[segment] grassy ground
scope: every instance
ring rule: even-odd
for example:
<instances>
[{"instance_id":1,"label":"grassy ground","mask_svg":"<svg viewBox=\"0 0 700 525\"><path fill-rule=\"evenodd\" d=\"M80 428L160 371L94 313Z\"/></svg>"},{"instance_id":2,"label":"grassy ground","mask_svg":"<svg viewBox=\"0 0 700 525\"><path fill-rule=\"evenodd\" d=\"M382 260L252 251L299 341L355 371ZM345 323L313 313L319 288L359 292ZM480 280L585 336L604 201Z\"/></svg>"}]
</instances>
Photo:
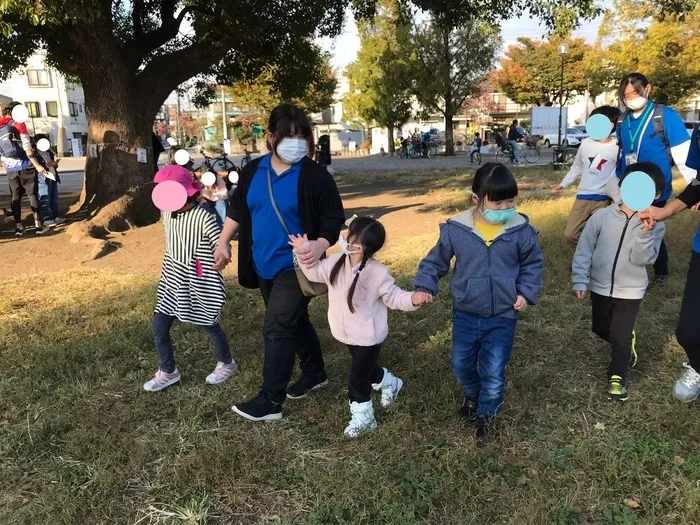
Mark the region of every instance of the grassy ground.
<instances>
[{"instance_id":1,"label":"grassy ground","mask_svg":"<svg viewBox=\"0 0 700 525\"><path fill-rule=\"evenodd\" d=\"M640 363L631 376L630 399L626 405L610 404L605 395L607 348L590 334L589 302L574 300L570 293L570 252L561 236L572 197L554 200L547 191L561 176L544 171L522 170L520 208L539 230L546 259L545 286L539 307L528 310L519 323L499 437L485 448L477 448L469 428L455 418L462 398L448 368L452 319L448 294L417 314L392 313L390 335L383 351L383 363L405 379L406 386L394 408L378 411L379 431L352 441L341 435L348 416L344 381L349 361L346 349L332 339L325 323L325 298L313 302L312 314L323 343L331 385L305 400L285 405L286 419L278 424L250 424L233 415L229 406L254 394L260 385L262 304L258 295L231 285L223 319L242 371L229 383L217 388L203 384L214 363L213 353L202 331L179 325L173 332L184 383L163 393L146 395L139 387L157 368L149 328L157 276L106 270L79 269L17 278L0 286L0 524L7 524L401 524L542 524L565 525L700 524L700 425L697 410L672 400L670 391L684 357L673 336L696 219L689 213L670 222L668 238L672 276L667 286L650 294L638 319ZM456 173L411 174L400 183L407 193L429 193L445 213L464 208L467 175ZM407 238L382 255L402 285L408 288L417 264L436 239L436 232ZM343 184L371 189L380 184L397 184L395 174L344 177Z\"/></svg>"}]
</instances>

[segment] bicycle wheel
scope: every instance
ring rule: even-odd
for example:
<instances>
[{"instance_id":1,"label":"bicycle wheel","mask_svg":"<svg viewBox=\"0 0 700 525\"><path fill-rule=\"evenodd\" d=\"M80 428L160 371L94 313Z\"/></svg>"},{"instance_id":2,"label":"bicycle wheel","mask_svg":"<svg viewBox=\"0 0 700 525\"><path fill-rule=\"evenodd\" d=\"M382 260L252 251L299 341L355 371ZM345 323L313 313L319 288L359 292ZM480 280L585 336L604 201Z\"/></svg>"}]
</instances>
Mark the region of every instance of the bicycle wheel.
<instances>
[{"instance_id":1,"label":"bicycle wheel","mask_svg":"<svg viewBox=\"0 0 700 525\"><path fill-rule=\"evenodd\" d=\"M510 151L504 151L503 149L499 149L496 154L496 159L499 163L503 164L507 164L508 163L512 160Z\"/></svg>"},{"instance_id":2,"label":"bicycle wheel","mask_svg":"<svg viewBox=\"0 0 700 525\"><path fill-rule=\"evenodd\" d=\"M428 158L432 159L436 158L436 157L438 153L438 147L435 145L429 145L427 149L427 154Z\"/></svg>"},{"instance_id":3,"label":"bicycle wheel","mask_svg":"<svg viewBox=\"0 0 700 525\"><path fill-rule=\"evenodd\" d=\"M540 157L540 153L538 149L533 147L530 147L525 150L524 155L525 161L529 164L533 164L538 161Z\"/></svg>"},{"instance_id":4,"label":"bicycle wheel","mask_svg":"<svg viewBox=\"0 0 700 525\"><path fill-rule=\"evenodd\" d=\"M406 151L404 148L400 148L402 149L399 149L397 155L399 159L405 159L407 155Z\"/></svg>"},{"instance_id":5,"label":"bicycle wheel","mask_svg":"<svg viewBox=\"0 0 700 525\"><path fill-rule=\"evenodd\" d=\"M412 159L416 159L417 155L415 148L411 148L409 151L409 154Z\"/></svg>"},{"instance_id":6,"label":"bicycle wheel","mask_svg":"<svg viewBox=\"0 0 700 525\"><path fill-rule=\"evenodd\" d=\"M214 171L219 172L225 172L227 173L235 169L235 164L227 158L219 158L213 163L213 167Z\"/></svg>"},{"instance_id":7,"label":"bicycle wheel","mask_svg":"<svg viewBox=\"0 0 700 525\"><path fill-rule=\"evenodd\" d=\"M480 165L482 162L481 152L475 152L473 156L475 162Z\"/></svg>"}]
</instances>

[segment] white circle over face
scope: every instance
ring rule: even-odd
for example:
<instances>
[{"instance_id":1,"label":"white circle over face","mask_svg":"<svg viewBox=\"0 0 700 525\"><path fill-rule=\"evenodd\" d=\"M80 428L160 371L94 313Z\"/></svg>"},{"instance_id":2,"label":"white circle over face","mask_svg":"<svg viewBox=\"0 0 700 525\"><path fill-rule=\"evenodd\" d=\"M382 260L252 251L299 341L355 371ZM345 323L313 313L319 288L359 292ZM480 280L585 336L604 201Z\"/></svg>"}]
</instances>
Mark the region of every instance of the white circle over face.
<instances>
[{"instance_id":1,"label":"white circle over face","mask_svg":"<svg viewBox=\"0 0 700 525\"><path fill-rule=\"evenodd\" d=\"M228 177L229 181L233 184L238 184L239 180L239 176L238 172L234 171L230 171Z\"/></svg>"},{"instance_id":2,"label":"white circle over face","mask_svg":"<svg viewBox=\"0 0 700 525\"><path fill-rule=\"evenodd\" d=\"M202 175L201 181L203 185L208 186L213 186L216 182L216 174L215 174L210 171L208 171Z\"/></svg>"},{"instance_id":3,"label":"white circle over face","mask_svg":"<svg viewBox=\"0 0 700 525\"><path fill-rule=\"evenodd\" d=\"M44 152L48 151L49 150L51 145L49 140L45 138L41 138L37 143L37 147L39 151Z\"/></svg>"},{"instance_id":4,"label":"white circle over face","mask_svg":"<svg viewBox=\"0 0 700 525\"><path fill-rule=\"evenodd\" d=\"M29 117L29 111L26 106L22 105L18 105L13 108L12 113L12 119L17 123L24 123Z\"/></svg>"},{"instance_id":5,"label":"white circle over face","mask_svg":"<svg viewBox=\"0 0 700 525\"><path fill-rule=\"evenodd\" d=\"M178 165L183 166L187 164L190 160L190 156L188 152L184 149L181 149L175 152L174 159L175 161Z\"/></svg>"}]
</instances>

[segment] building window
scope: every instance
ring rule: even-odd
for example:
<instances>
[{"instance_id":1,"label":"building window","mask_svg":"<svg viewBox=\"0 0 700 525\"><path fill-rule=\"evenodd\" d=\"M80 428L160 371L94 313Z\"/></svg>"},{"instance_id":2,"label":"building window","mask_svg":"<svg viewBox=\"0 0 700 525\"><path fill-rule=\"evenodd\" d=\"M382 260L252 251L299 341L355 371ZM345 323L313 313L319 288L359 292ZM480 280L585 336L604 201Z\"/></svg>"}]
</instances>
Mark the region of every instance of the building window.
<instances>
[{"instance_id":1,"label":"building window","mask_svg":"<svg viewBox=\"0 0 700 525\"><path fill-rule=\"evenodd\" d=\"M57 102L46 102L46 112L47 116L52 117L58 117L58 107Z\"/></svg>"},{"instance_id":2,"label":"building window","mask_svg":"<svg viewBox=\"0 0 700 525\"><path fill-rule=\"evenodd\" d=\"M25 102L25 104L24 104L27 108L29 112L29 117L34 118L41 117L40 103L38 102Z\"/></svg>"},{"instance_id":3,"label":"building window","mask_svg":"<svg viewBox=\"0 0 700 525\"><path fill-rule=\"evenodd\" d=\"M78 108L78 104L71 102L69 102L70 115L73 117L77 117L79 113Z\"/></svg>"},{"instance_id":4,"label":"building window","mask_svg":"<svg viewBox=\"0 0 700 525\"><path fill-rule=\"evenodd\" d=\"M28 69L27 74L29 86L38 87L46 87L50 86L50 79L48 70L38 69Z\"/></svg>"},{"instance_id":5,"label":"building window","mask_svg":"<svg viewBox=\"0 0 700 525\"><path fill-rule=\"evenodd\" d=\"M83 111L83 106L81 103L79 106L79 111L82 115Z\"/></svg>"}]
</instances>

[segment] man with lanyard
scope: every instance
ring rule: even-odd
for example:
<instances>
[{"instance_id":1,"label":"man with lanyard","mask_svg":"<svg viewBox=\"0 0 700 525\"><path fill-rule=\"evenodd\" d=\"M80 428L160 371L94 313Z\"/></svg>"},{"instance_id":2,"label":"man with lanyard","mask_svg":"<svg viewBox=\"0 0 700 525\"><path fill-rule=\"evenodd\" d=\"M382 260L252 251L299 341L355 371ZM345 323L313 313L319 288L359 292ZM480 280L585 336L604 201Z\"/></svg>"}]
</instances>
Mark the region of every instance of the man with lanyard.
<instances>
[{"instance_id":1,"label":"man with lanyard","mask_svg":"<svg viewBox=\"0 0 700 525\"><path fill-rule=\"evenodd\" d=\"M695 178L696 171L686 165L690 143L688 133L681 118L672 108L664 106L657 110L657 104L650 99L651 85L644 75L633 73L624 78L621 83L619 96L628 110L618 128L618 140L620 147L620 159L617 166L617 174L619 178L628 165L643 161L653 162L661 168L666 180L666 187L660 198L652 204L656 207L663 207L672 195L672 167L674 162L687 183ZM665 242L662 242L658 258L654 265L655 275L652 285L662 285L668 277L668 253Z\"/></svg>"}]
</instances>

